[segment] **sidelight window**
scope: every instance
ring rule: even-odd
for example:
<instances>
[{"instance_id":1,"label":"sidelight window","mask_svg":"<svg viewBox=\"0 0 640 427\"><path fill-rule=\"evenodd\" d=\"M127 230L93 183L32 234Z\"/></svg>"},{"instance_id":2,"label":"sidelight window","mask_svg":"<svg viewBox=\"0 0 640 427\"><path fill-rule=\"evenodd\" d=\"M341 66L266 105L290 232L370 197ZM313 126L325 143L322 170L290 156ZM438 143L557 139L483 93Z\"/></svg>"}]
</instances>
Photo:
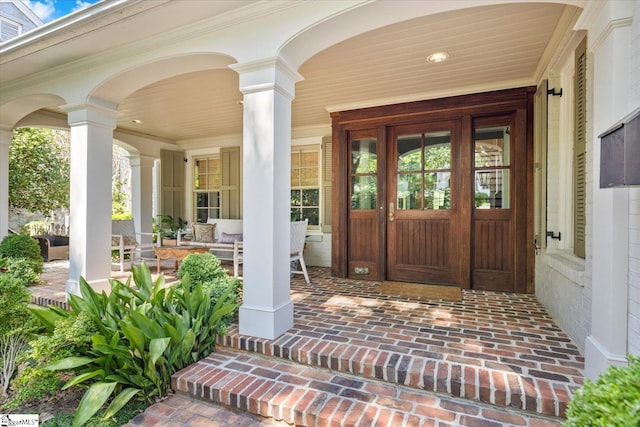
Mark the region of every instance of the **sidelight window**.
<instances>
[{"instance_id":1,"label":"sidelight window","mask_svg":"<svg viewBox=\"0 0 640 427\"><path fill-rule=\"evenodd\" d=\"M377 201L377 164L376 139L358 139L351 142L351 209L356 210L365 210L376 209Z\"/></svg>"},{"instance_id":2,"label":"sidelight window","mask_svg":"<svg viewBox=\"0 0 640 427\"><path fill-rule=\"evenodd\" d=\"M475 208L480 209L506 209L510 207L510 126L505 126L495 127L476 128L474 142L475 184Z\"/></svg>"}]
</instances>

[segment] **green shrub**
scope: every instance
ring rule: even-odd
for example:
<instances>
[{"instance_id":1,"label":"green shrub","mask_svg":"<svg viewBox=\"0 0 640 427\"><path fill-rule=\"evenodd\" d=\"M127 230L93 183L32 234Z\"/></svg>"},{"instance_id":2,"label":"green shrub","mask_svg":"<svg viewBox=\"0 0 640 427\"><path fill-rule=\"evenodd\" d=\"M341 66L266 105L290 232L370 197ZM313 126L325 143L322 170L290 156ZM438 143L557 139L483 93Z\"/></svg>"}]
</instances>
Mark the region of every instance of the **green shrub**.
<instances>
[{"instance_id":1,"label":"green shrub","mask_svg":"<svg viewBox=\"0 0 640 427\"><path fill-rule=\"evenodd\" d=\"M39 278L41 274L37 271L42 269L42 260L36 261L26 258L6 258L6 273L7 273L19 279L27 286L37 284L41 284L42 282Z\"/></svg>"},{"instance_id":2,"label":"green shrub","mask_svg":"<svg viewBox=\"0 0 640 427\"><path fill-rule=\"evenodd\" d=\"M5 258L26 258L38 261L43 262L40 250L39 242L35 239L27 235L21 234L7 235L0 243L0 257ZM42 264L38 272L41 272Z\"/></svg>"},{"instance_id":3,"label":"green shrub","mask_svg":"<svg viewBox=\"0 0 640 427\"><path fill-rule=\"evenodd\" d=\"M0 395L6 393L10 386L21 356L28 347L28 334L35 330L35 322L28 309L30 298L30 292L24 287L24 283L19 279L7 273L2 273L0 277L0 320Z\"/></svg>"},{"instance_id":4,"label":"green shrub","mask_svg":"<svg viewBox=\"0 0 640 427\"><path fill-rule=\"evenodd\" d=\"M48 226L47 222L43 221L32 221L27 223L22 227L22 231L27 234L32 236L35 235L48 234Z\"/></svg>"},{"instance_id":5,"label":"green shrub","mask_svg":"<svg viewBox=\"0 0 640 427\"><path fill-rule=\"evenodd\" d=\"M640 357L629 356L629 365L622 368L611 366L593 382L586 379L584 385L574 396L567 409L567 419L563 426L568 427L602 426L615 427L640 426Z\"/></svg>"},{"instance_id":6,"label":"green shrub","mask_svg":"<svg viewBox=\"0 0 640 427\"><path fill-rule=\"evenodd\" d=\"M221 264L217 257L210 253L195 253L187 256L182 262L177 273L177 277L181 279L187 274L189 274L191 281L194 285L198 283L212 282L227 276L227 272L221 266Z\"/></svg>"},{"instance_id":7,"label":"green shrub","mask_svg":"<svg viewBox=\"0 0 640 427\"><path fill-rule=\"evenodd\" d=\"M28 402L45 398L45 397L54 395L62 385L57 373L45 370L39 367L27 366L12 382L11 387L15 392L10 401L3 405L1 409L14 409Z\"/></svg>"},{"instance_id":8,"label":"green shrub","mask_svg":"<svg viewBox=\"0 0 640 427\"><path fill-rule=\"evenodd\" d=\"M80 284L81 297L71 295L69 299L71 313L52 307L48 309L32 309L48 330L55 333L57 321L85 313L93 320L97 330L92 337L91 345L88 349L76 348L77 354L49 364L46 368L52 370L75 371L78 375L70 380L63 388L67 388L79 384L90 384L77 410L73 425L85 425L110 398L110 403L101 419L110 419L125 405L134 398L151 402L156 398L166 396L170 388L171 375L213 351L217 331L222 318L237 309L237 305L226 303L228 296L234 289L231 285L216 304L212 303L211 291L198 284L193 287L187 274L181 282L167 288L162 275L153 283L148 265L144 263L139 267L132 266L134 288L130 279L125 283L110 279L111 289L109 296L104 292L97 294L81 277Z\"/></svg>"},{"instance_id":9,"label":"green shrub","mask_svg":"<svg viewBox=\"0 0 640 427\"><path fill-rule=\"evenodd\" d=\"M24 286L24 282L19 278L7 273L1 273L0 278L0 336L22 329L29 325L34 325L31 315L28 308L31 298L31 292Z\"/></svg>"}]
</instances>

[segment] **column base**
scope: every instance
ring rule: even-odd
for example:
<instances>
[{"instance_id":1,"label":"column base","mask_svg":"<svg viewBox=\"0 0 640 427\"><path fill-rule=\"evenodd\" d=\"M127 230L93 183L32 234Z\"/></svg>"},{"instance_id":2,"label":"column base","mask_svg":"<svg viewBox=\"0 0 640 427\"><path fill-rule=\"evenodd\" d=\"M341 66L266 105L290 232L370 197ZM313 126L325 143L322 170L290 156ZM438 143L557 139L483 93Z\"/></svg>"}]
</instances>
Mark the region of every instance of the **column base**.
<instances>
[{"instance_id":1,"label":"column base","mask_svg":"<svg viewBox=\"0 0 640 427\"><path fill-rule=\"evenodd\" d=\"M623 367L628 365L628 361L626 355L621 355L610 353L594 336L590 335L586 338L585 347L585 374L587 378L594 380L610 366L613 365Z\"/></svg>"},{"instance_id":2,"label":"column base","mask_svg":"<svg viewBox=\"0 0 640 427\"><path fill-rule=\"evenodd\" d=\"M98 294L104 291L109 294L111 288L108 277L107 279L100 279L88 281L89 284ZM70 279L65 283L65 291L66 299L68 300L70 295L74 295L81 296L79 281Z\"/></svg>"},{"instance_id":3,"label":"column base","mask_svg":"<svg viewBox=\"0 0 640 427\"><path fill-rule=\"evenodd\" d=\"M275 339L293 327L293 304L290 300L278 307L250 306L243 304L239 310L239 333L243 335L268 339Z\"/></svg>"}]
</instances>

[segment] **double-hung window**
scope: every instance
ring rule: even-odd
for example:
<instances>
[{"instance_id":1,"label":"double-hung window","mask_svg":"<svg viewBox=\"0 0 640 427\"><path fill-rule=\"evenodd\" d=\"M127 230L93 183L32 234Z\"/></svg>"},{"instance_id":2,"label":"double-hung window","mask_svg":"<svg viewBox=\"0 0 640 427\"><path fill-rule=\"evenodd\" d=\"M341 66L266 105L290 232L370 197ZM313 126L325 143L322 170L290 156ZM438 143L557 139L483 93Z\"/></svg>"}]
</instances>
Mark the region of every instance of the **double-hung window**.
<instances>
[{"instance_id":1,"label":"double-hung window","mask_svg":"<svg viewBox=\"0 0 640 427\"><path fill-rule=\"evenodd\" d=\"M208 218L221 218L220 190L221 184L221 168L219 155L213 155L211 156L194 158L194 190L195 214L197 222L207 222Z\"/></svg>"},{"instance_id":2,"label":"double-hung window","mask_svg":"<svg viewBox=\"0 0 640 427\"><path fill-rule=\"evenodd\" d=\"M291 220L294 221L309 219L309 229L320 229L320 150L318 146L311 147L292 147L291 156Z\"/></svg>"}]
</instances>

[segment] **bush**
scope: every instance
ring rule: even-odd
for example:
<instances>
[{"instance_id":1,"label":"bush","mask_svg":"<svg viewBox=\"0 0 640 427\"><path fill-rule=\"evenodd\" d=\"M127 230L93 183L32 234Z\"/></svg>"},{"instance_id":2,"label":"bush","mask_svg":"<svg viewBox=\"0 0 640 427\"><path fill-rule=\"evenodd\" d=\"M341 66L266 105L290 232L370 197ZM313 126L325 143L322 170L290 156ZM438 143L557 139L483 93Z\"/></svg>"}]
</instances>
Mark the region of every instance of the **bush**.
<instances>
[{"instance_id":1,"label":"bush","mask_svg":"<svg viewBox=\"0 0 640 427\"><path fill-rule=\"evenodd\" d=\"M17 367L19 358L27 348L27 335L34 330L35 323L28 309L28 305L30 301L30 293L24 286L22 281L9 274L5 273L0 275L0 322L0 391L4 394L8 389Z\"/></svg>"},{"instance_id":2,"label":"bush","mask_svg":"<svg viewBox=\"0 0 640 427\"><path fill-rule=\"evenodd\" d=\"M584 385L574 396L567 409L567 419L563 426L568 427L601 426L613 427L640 426L640 357L629 356L629 365L622 368L611 366L593 382L586 379Z\"/></svg>"},{"instance_id":3,"label":"bush","mask_svg":"<svg viewBox=\"0 0 640 427\"><path fill-rule=\"evenodd\" d=\"M148 265L144 263L139 267L132 267L134 285L110 279L111 289L109 296L104 292L97 294L81 277L80 288L82 297L71 295L69 301L72 311L68 312L54 307L47 309L31 309L49 331L55 331L58 322L69 317L76 317L83 313L89 316L97 329L91 339L91 345L85 349L81 346L75 349L76 354L48 365L47 370L74 370L78 375L70 380L63 388L67 388L79 384L90 384L78 407L73 425L84 425L113 396L102 418L110 419L133 398L150 402L157 398L166 396L170 388L171 375L213 351L217 331L222 318L237 309L237 305L226 303L233 288L229 287L216 304L212 303L211 293L200 284L192 286L188 274L180 281L167 289L162 275L153 283Z\"/></svg>"},{"instance_id":4,"label":"bush","mask_svg":"<svg viewBox=\"0 0 640 427\"><path fill-rule=\"evenodd\" d=\"M18 278L4 272L0 277L0 336L6 335L14 331L22 329L29 325L34 325L33 320L28 308L31 298L30 291L24 286L24 282Z\"/></svg>"},{"instance_id":5,"label":"bush","mask_svg":"<svg viewBox=\"0 0 640 427\"><path fill-rule=\"evenodd\" d=\"M193 284L217 281L217 279L223 279L227 277L227 272L221 266L221 264L217 257L210 253L195 253L187 256L182 262L178 270L177 277L181 279L188 273Z\"/></svg>"},{"instance_id":6,"label":"bush","mask_svg":"<svg viewBox=\"0 0 640 427\"><path fill-rule=\"evenodd\" d=\"M0 257L5 258L26 258L43 263L42 259L39 242L35 239L23 234L7 235L0 243Z\"/></svg>"},{"instance_id":7,"label":"bush","mask_svg":"<svg viewBox=\"0 0 640 427\"><path fill-rule=\"evenodd\" d=\"M42 282L39 278L40 275L38 271L42 269L42 261L38 262L27 258L6 258L6 273L22 281L27 286L37 284L41 284Z\"/></svg>"}]
</instances>

